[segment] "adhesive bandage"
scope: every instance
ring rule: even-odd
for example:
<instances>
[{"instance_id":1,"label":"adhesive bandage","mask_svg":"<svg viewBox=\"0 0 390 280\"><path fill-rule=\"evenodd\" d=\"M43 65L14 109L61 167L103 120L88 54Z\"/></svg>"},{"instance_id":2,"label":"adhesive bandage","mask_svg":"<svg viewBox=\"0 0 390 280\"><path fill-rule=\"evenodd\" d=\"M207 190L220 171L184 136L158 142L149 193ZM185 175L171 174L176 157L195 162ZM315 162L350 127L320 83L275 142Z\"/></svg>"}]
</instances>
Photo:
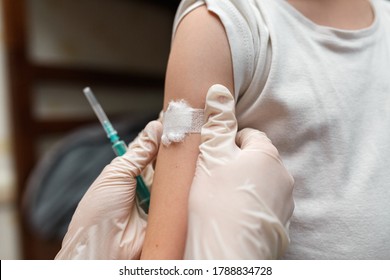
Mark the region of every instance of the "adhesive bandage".
<instances>
[{"instance_id":1,"label":"adhesive bandage","mask_svg":"<svg viewBox=\"0 0 390 280\"><path fill-rule=\"evenodd\" d=\"M170 102L166 112L164 112L163 119L163 134L161 140L163 145L167 146L174 142L182 142L187 134L194 133L200 133L202 127L204 123L204 110L191 108L183 99L179 101L172 101Z\"/></svg>"}]
</instances>

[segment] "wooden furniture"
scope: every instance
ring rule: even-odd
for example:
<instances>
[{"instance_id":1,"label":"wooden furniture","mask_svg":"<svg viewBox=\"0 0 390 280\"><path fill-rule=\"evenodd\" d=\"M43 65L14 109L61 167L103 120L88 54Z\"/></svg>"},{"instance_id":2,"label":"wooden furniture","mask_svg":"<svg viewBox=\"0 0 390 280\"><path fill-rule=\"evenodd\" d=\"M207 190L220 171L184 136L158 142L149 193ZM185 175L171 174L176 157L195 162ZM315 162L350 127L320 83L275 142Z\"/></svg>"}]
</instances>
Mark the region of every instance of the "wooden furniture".
<instances>
[{"instance_id":1,"label":"wooden furniture","mask_svg":"<svg viewBox=\"0 0 390 280\"><path fill-rule=\"evenodd\" d=\"M28 37L26 0L2 0L4 27L5 52L8 78L8 88L11 111L12 138L14 146L13 152L15 163L18 199L19 206L26 181L30 172L37 160L36 148L38 137L45 133L63 133L89 122L89 119L68 120L60 119L45 121L35 119L33 113L33 101L32 94L34 85L42 81L55 82L79 82L85 84L103 85L113 87L129 86L134 87L153 87L163 89L164 75L143 75L136 73L107 70L97 70L91 67L75 68L68 66L54 65L45 65L32 61L28 55ZM53 259L60 247L60 240L45 240L35 235L27 228L21 213L21 246L23 259ZM172 12L172 20L179 1L172 1L166 0L154 1L148 0L156 5L161 5Z\"/></svg>"}]
</instances>

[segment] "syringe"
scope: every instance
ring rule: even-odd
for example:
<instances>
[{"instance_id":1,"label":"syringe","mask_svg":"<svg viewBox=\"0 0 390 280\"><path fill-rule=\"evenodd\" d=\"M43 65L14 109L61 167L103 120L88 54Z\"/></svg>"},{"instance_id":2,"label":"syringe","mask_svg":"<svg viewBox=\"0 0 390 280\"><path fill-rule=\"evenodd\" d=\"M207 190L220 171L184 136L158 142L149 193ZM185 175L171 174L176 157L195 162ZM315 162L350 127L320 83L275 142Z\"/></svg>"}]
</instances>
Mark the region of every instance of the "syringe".
<instances>
[{"instance_id":1,"label":"syringe","mask_svg":"<svg viewBox=\"0 0 390 280\"><path fill-rule=\"evenodd\" d=\"M113 127L102 108L90 88L86 87L83 91L98 118L102 125L109 139L112 144L112 148L117 156L121 156L126 153L127 147L124 141L120 140L116 130ZM139 201L140 206L147 214L149 207L150 199L150 195L149 191L144 182L141 176L136 177L137 182L137 186L136 191Z\"/></svg>"}]
</instances>

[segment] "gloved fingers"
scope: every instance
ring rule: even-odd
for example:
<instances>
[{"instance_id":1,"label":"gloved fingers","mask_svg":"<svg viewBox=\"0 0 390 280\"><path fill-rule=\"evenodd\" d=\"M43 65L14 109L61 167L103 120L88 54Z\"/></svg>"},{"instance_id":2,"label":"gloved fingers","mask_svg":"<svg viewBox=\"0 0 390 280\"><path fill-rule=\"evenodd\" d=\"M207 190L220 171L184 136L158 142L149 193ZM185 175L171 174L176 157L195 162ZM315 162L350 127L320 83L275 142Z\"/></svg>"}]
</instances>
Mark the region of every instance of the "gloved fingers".
<instances>
[{"instance_id":1,"label":"gloved fingers","mask_svg":"<svg viewBox=\"0 0 390 280\"><path fill-rule=\"evenodd\" d=\"M282 161L278 151L266 134L258 130L249 128L245 128L237 133L237 145L244 151L250 151L251 156L256 156L259 161L262 157L264 160L262 165L257 163L258 168L262 168L269 171L263 174L263 182L267 182L269 189L273 189L273 191L262 193L262 198L269 202L269 205L273 211L283 224L285 224L291 216L294 206L292 195L294 180L289 171L287 170ZM270 161L266 159L272 158L273 160ZM268 156L264 159L262 155ZM278 194L278 197L273 195Z\"/></svg>"},{"instance_id":2,"label":"gloved fingers","mask_svg":"<svg viewBox=\"0 0 390 280\"><path fill-rule=\"evenodd\" d=\"M201 132L201 138L200 153L202 157L207 157L211 159L223 159L230 155L230 152L237 148L235 142L237 130L237 121L235 115L235 104L233 96L227 88L221 85L213 85L208 91L206 98L205 110L204 113L205 123L202 127Z\"/></svg>"},{"instance_id":3,"label":"gloved fingers","mask_svg":"<svg viewBox=\"0 0 390 280\"><path fill-rule=\"evenodd\" d=\"M295 202L293 198L293 196L288 202L288 204L286 206L288 210L287 212L286 210L286 216L280 220L287 228L289 226L290 220L294 212L295 206ZM291 175L292 181L292 187L294 184L294 180L292 176Z\"/></svg>"},{"instance_id":4,"label":"gloved fingers","mask_svg":"<svg viewBox=\"0 0 390 280\"><path fill-rule=\"evenodd\" d=\"M267 137L265 133L255 129L249 128L244 128L237 133L236 142L238 146L239 147L243 150L255 150L260 149L265 145L263 144L268 144L272 141Z\"/></svg>"},{"instance_id":5,"label":"gloved fingers","mask_svg":"<svg viewBox=\"0 0 390 280\"><path fill-rule=\"evenodd\" d=\"M154 172L156 160L154 159L153 161L148 164L147 165L143 170L141 174L142 177L145 183L150 192L153 184L153 182ZM163 110L161 110L159 114L159 116L156 121L162 123L163 119ZM137 141L137 140L139 136L138 136L131 142ZM133 144L131 143L130 142L129 147Z\"/></svg>"},{"instance_id":6,"label":"gloved fingers","mask_svg":"<svg viewBox=\"0 0 390 280\"><path fill-rule=\"evenodd\" d=\"M276 147L272 143L265 133L255 129L249 128L244 128L237 133L236 141L238 146L243 150L259 151L269 155L270 156L281 162L280 156L278 151Z\"/></svg>"},{"instance_id":7,"label":"gloved fingers","mask_svg":"<svg viewBox=\"0 0 390 280\"><path fill-rule=\"evenodd\" d=\"M113 160L113 162L109 165L119 168L123 170L127 173L134 178L139 175L146 166L156 157L160 143L162 132L162 124L158 121L150 121L147 125L140 133L135 141L130 144L127 151L124 155Z\"/></svg>"},{"instance_id":8,"label":"gloved fingers","mask_svg":"<svg viewBox=\"0 0 390 280\"><path fill-rule=\"evenodd\" d=\"M161 122L162 124L163 122L163 120L164 112L165 111L161 110L157 119L157 121Z\"/></svg>"},{"instance_id":9,"label":"gloved fingers","mask_svg":"<svg viewBox=\"0 0 390 280\"><path fill-rule=\"evenodd\" d=\"M155 173L153 164L155 160L151 162L143 169L141 175L146 186L148 187L149 191L151 191L152 183L153 185L154 171Z\"/></svg>"}]
</instances>

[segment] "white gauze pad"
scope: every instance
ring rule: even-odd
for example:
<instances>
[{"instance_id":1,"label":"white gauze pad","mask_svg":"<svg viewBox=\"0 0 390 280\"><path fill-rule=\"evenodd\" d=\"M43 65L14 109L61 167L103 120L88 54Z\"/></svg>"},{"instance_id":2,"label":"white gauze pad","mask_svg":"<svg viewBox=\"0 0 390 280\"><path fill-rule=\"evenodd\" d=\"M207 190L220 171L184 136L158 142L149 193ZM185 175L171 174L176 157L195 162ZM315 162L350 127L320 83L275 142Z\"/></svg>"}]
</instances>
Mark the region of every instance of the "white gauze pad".
<instances>
[{"instance_id":1,"label":"white gauze pad","mask_svg":"<svg viewBox=\"0 0 390 280\"><path fill-rule=\"evenodd\" d=\"M161 140L163 145L167 146L174 142L182 142L187 134L194 133L200 133L202 127L204 123L204 109L194 109L189 106L183 99L179 101L171 101L169 104L166 112L164 112L163 119L163 132Z\"/></svg>"}]
</instances>

